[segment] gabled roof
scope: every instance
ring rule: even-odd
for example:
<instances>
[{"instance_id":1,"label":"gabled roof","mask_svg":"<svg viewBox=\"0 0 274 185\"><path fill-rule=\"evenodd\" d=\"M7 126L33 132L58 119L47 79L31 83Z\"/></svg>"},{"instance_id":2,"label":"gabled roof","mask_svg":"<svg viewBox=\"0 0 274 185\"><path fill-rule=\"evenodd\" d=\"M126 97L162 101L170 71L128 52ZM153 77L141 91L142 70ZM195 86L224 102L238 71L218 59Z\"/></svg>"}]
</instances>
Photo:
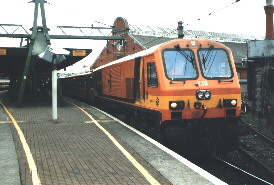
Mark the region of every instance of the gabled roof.
<instances>
[{"instance_id":1,"label":"gabled roof","mask_svg":"<svg viewBox=\"0 0 274 185\"><path fill-rule=\"evenodd\" d=\"M205 31L189 30L184 30L184 38L194 38L207 39L216 41L221 42L228 42L245 43L250 40L260 40L264 38L260 38L253 36L249 35L237 34L226 33L210 32ZM134 35L145 36L161 37L172 38L177 38L177 30L175 29L159 27L145 26L143 26L129 25L130 30L130 34Z\"/></svg>"},{"instance_id":2,"label":"gabled roof","mask_svg":"<svg viewBox=\"0 0 274 185\"><path fill-rule=\"evenodd\" d=\"M253 36L238 34L219 33L202 31L188 30L184 31L185 38L196 38L213 40L219 42L223 44L231 49L233 54L235 63L241 63L242 58L246 58L247 54L247 47L246 42L250 40L261 39ZM177 30L175 29L157 27L145 26L134 26L130 25L130 29L129 34L139 45L145 49L150 48L154 46L177 38Z\"/></svg>"},{"instance_id":3,"label":"gabled roof","mask_svg":"<svg viewBox=\"0 0 274 185\"><path fill-rule=\"evenodd\" d=\"M137 42L138 42L139 45L145 49L147 49L159 44L170 41L176 38L160 37L152 36L140 35L130 34L131 37Z\"/></svg>"}]
</instances>

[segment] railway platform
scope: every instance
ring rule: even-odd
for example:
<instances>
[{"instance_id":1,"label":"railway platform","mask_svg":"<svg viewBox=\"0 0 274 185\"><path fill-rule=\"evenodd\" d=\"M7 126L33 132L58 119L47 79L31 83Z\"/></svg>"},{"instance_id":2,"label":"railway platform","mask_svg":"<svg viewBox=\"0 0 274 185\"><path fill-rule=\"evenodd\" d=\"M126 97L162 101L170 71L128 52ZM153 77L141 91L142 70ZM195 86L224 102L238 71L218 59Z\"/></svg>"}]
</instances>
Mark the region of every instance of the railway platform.
<instances>
[{"instance_id":1,"label":"railway platform","mask_svg":"<svg viewBox=\"0 0 274 185\"><path fill-rule=\"evenodd\" d=\"M51 105L51 101L31 103L23 103L21 109L17 107L16 102L11 102L7 97L7 92L0 92L0 170L0 185L5 184L61 184L162 184L176 184L180 185L185 184L225 184L225 183L165 147L157 142L113 117L91 106L67 98L63 107L58 107L58 123L52 122Z\"/></svg>"}]
</instances>

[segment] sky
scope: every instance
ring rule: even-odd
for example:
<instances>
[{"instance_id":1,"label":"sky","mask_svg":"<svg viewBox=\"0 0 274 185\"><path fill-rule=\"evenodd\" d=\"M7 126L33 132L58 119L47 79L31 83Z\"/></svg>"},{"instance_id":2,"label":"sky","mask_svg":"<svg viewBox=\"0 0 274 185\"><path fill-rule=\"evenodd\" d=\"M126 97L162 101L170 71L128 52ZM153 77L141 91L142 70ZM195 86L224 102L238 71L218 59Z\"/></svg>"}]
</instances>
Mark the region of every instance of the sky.
<instances>
[{"instance_id":1,"label":"sky","mask_svg":"<svg viewBox=\"0 0 274 185\"><path fill-rule=\"evenodd\" d=\"M126 18L129 24L136 25L148 25L172 28L177 28L177 21L183 21L185 29L231 33L235 33L265 37L265 18L264 7L267 0L241 0L235 4L236 0L174 0L170 1L148 0L138 0L134 1L130 0L74 0L46 0L49 4L45 4L47 25L51 29L50 34L54 34L61 30L56 29L57 26L92 26L90 25L99 26L112 25L117 16ZM28 3L32 0L1 0L0 13L0 24L20 24L26 29L31 28L33 23L34 3ZM107 41L95 41L91 40L85 41L84 40L78 41L64 40L58 41L54 40L53 44L59 47L90 48L94 51L84 60L77 63L77 70L82 70L84 65L89 66L97 57L105 45ZM6 42L0 38L0 46L19 46L18 40L14 39L10 39ZM41 20L38 20L38 25L42 25ZM0 27L0 33L4 32ZM22 32L22 30L18 30L17 33Z\"/></svg>"}]
</instances>

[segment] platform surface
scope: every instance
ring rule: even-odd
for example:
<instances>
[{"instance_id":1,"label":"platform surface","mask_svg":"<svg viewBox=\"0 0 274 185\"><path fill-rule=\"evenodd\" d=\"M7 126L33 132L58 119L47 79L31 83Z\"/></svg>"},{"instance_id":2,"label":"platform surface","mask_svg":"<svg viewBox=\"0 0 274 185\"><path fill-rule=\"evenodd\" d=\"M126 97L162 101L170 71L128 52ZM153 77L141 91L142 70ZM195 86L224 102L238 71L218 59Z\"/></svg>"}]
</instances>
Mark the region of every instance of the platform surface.
<instances>
[{"instance_id":1,"label":"platform surface","mask_svg":"<svg viewBox=\"0 0 274 185\"><path fill-rule=\"evenodd\" d=\"M226 184L160 144L135 130L125 125L120 121L107 115L91 106L67 99L64 107L58 107L58 123L52 123L52 112L50 100L45 102L33 103L24 103L21 108L16 107L16 102L10 102L5 92L0 92L0 142L7 143L4 145L0 144L0 153L1 155L0 166L2 170L4 165L5 169L0 171L0 185L5 184L106 184L201 184ZM1 181L5 177L8 181ZM8 155L8 159L4 157Z\"/></svg>"}]
</instances>

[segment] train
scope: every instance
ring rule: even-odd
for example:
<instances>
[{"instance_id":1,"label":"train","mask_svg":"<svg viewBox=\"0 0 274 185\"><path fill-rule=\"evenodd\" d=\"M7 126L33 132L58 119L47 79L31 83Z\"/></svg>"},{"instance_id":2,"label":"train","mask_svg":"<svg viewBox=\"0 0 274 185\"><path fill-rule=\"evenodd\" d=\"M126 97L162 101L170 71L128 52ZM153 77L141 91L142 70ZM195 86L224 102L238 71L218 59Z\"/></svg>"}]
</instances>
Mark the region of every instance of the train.
<instances>
[{"instance_id":1,"label":"train","mask_svg":"<svg viewBox=\"0 0 274 185\"><path fill-rule=\"evenodd\" d=\"M160 131L161 138L167 143L176 143L176 146L180 145L184 151L201 152L205 151L225 153L236 149L238 145L238 124L240 119L241 107L241 90L231 50L221 43L209 40L199 39L176 39L158 45L131 55L127 56L100 66L83 75L73 76L61 79L62 89L65 95L95 103L110 111L115 112L137 128L145 129L154 128Z\"/></svg>"}]
</instances>

